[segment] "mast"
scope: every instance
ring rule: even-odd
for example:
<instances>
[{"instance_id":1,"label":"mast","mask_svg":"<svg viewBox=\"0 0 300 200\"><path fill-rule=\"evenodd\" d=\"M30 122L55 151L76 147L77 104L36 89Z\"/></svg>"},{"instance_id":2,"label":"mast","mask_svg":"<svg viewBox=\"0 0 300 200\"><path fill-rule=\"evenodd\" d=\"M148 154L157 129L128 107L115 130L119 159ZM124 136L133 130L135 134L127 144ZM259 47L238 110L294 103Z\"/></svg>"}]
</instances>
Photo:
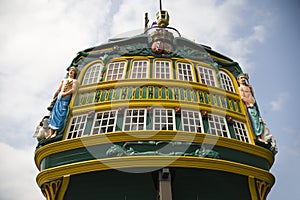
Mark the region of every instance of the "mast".
<instances>
[{"instance_id":1,"label":"mast","mask_svg":"<svg viewBox=\"0 0 300 200\"><path fill-rule=\"evenodd\" d=\"M162 28L164 28L168 26L169 24L169 15L167 11L162 10L162 4L161 0L159 0L160 8L159 12L156 13L156 17L158 26Z\"/></svg>"}]
</instances>

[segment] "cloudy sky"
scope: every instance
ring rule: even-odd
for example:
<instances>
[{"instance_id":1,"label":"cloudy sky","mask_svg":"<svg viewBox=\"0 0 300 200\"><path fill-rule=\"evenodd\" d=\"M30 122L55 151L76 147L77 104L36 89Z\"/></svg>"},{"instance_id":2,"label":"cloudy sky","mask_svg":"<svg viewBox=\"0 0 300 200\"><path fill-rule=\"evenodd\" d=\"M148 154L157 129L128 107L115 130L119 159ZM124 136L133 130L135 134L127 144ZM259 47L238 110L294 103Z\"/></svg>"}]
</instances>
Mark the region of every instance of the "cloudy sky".
<instances>
[{"instance_id":1,"label":"cloudy sky","mask_svg":"<svg viewBox=\"0 0 300 200\"><path fill-rule=\"evenodd\" d=\"M46 108L59 82L66 75L65 70L79 51L104 43L110 38L119 34L143 29L144 23L144 13L148 11L150 20L155 21L155 14L159 8L158 0L4 0L0 0L0 103L1 107L0 118L0 159L1 163L0 168L1 179L0 186L0 200L16 200L21 198L25 200L37 200L44 199L35 181L38 172L33 160L36 141L32 136L36 126L42 117L47 113ZM297 126L299 122L298 114L300 110L297 102L300 97L299 61L300 45L299 39L300 33L299 13L300 5L297 0L163 0L163 6L170 14L170 26L177 28L183 36L202 44L210 46L215 50L239 62L242 69L250 74L250 82L254 87L255 95L264 119L277 141L279 149L274 165L271 171L276 176L276 182L269 195L269 200L295 199L300 194L299 185L300 175L299 171L300 157L300 136Z\"/></svg>"}]
</instances>

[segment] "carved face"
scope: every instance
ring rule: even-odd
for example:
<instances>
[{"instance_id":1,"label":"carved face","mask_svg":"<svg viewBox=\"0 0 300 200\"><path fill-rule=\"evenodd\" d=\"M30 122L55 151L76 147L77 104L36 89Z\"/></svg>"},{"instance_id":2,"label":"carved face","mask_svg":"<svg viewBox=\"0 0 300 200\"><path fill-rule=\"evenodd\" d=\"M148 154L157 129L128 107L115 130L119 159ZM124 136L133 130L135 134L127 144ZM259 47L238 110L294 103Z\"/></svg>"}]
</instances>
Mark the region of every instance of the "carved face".
<instances>
[{"instance_id":1,"label":"carved face","mask_svg":"<svg viewBox=\"0 0 300 200\"><path fill-rule=\"evenodd\" d=\"M69 77L71 78L75 78L76 74L76 70L75 69L71 67L68 72Z\"/></svg>"},{"instance_id":2,"label":"carved face","mask_svg":"<svg viewBox=\"0 0 300 200\"><path fill-rule=\"evenodd\" d=\"M239 84L244 84L242 85L246 84L246 79L247 81L246 76L242 75L240 76L239 76L238 80L237 80Z\"/></svg>"}]
</instances>

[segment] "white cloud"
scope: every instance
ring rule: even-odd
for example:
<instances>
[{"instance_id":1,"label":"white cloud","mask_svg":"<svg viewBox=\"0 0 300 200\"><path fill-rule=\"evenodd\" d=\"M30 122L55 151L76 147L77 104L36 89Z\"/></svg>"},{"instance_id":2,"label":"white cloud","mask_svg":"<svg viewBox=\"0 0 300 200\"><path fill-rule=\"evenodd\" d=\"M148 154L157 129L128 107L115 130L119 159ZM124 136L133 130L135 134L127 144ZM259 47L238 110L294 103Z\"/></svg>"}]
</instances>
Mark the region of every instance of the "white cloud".
<instances>
[{"instance_id":1,"label":"white cloud","mask_svg":"<svg viewBox=\"0 0 300 200\"><path fill-rule=\"evenodd\" d=\"M61 79L64 77L66 69L77 52L96 44L100 41L106 39L107 32L100 29L106 25L112 1L100 0L79 1L73 0L58 1L52 0L30 0L26 1L18 0L2 0L0 4L0 21L1 25L0 40L0 54L0 101L1 107L0 118L1 124L0 129L1 137L0 141L1 157L1 167L0 199L11 200L21 199L28 200L36 200L45 199L36 183L35 178L38 172L34 164L34 158L35 140L32 136L36 126L41 118L47 113L46 108Z\"/></svg>"},{"instance_id":2,"label":"white cloud","mask_svg":"<svg viewBox=\"0 0 300 200\"><path fill-rule=\"evenodd\" d=\"M281 111L284 106L285 104L286 106L286 101L288 100L290 95L287 93L281 93L275 98L277 99L275 99L270 102L272 112L273 111Z\"/></svg>"},{"instance_id":3,"label":"white cloud","mask_svg":"<svg viewBox=\"0 0 300 200\"><path fill-rule=\"evenodd\" d=\"M129 32L137 30L136 35L137 33L139 34L143 32L144 26L144 16L146 12L149 12L149 18L151 14L153 15L155 11L156 12L155 8L158 2L148 1L143 1L141 4L141 0L125 0L119 5L119 9L117 13L113 16L113 20L110 29L113 36L120 34Z\"/></svg>"},{"instance_id":4,"label":"white cloud","mask_svg":"<svg viewBox=\"0 0 300 200\"><path fill-rule=\"evenodd\" d=\"M104 38L105 32L99 32L99 27L104 26L106 22L107 16L111 5L110 1L77 1L73 0L67 1L49 1L45 0L37 1L32 0L26 1L1 1L0 6L0 11L1 15L0 20L1 25L0 40L1 45L0 48L1 55L0 62L0 78L1 88L0 101L2 108L0 115L1 122L7 125L0 128L1 133L6 133L6 136L2 137L1 141L12 142L14 137L24 138L24 141L30 142L27 137L34 131L35 126L43 115L47 114L46 107L50 100L60 81L66 74L65 70L78 51L85 49L95 44L97 40ZM13 130L16 124L22 127L22 132Z\"/></svg>"},{"instance_id":5,"label":"white cloud","mask_svg":"<svg viewBox=\"0 0 300 200\"><path fill-rule=\"evenodd\" d=\"M4 143L0 143L0 147L1 151L0 158L1 162L0 169L1 174L0 191L0 199L11 200L21 199L28 200L38 200L45 199L42 194L36 182L35 178L38 172L33 160L34 153L34 148L31 147L22 149L16 149Z\"/></svg>"},{"instance_id":6,"label":"white cloud","mask_svg":"<svg viewBox=\"0 0 300 200\"><path fill-rule=\"evenodd\" d=\"M215 50L239 62L243 69L247 70L251 67L249 63L248 56L253 52L255 44L263 42L265 38L265 33L267 22L271 17L271 15L268 16L263 20L258 19L256 15L244 16L250 13L254 12L249 5L250 2L245 0L231 1L233 0L222 1L214 0L210 1L200 0L191 0L189 1L165 1L166 7L170 14L171 21L170 25L178 28L181 33L191 39L203 44L210 46ZM254 20L254 23L249 22Z\"/></svg>"}]
</instances>

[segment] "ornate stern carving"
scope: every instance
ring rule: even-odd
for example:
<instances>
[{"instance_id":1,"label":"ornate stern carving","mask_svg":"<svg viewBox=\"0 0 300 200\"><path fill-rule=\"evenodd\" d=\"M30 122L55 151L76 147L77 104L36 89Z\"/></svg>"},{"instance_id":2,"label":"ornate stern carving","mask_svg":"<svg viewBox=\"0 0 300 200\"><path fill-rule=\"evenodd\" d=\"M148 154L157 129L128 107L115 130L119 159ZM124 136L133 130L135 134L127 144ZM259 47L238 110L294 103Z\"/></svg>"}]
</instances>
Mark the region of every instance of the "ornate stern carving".
<instances>
[{"instance_id":1,"label":"ornate stern carving","mask_svg":"<svg viewBox=\"0 0 300 200\"><path fill-rule=\"evenodd\" d=\"M270 192L271 186L270 184L262 180L256 179L255 184L256 182L257 193L258 191L259 200L266 200L266 198L269 192Z\"/></svg>"},{"instance_id":2,"label":"ornate stern carving","mask_svg":"<svg viewBox=\"0 0 300 200\"><path fill-rule=\"evenodd\" d=\"M160 141L156 142L152 141L148 142L138 141L140 142L126 142L123 146L117 145L112 145L106 152L107 157L115 157L135 155L156 155L181 156L179 155L186 156L192 156L201 157L214 158L218 159L220 157L219 153L211 149L205 147L199 144L195 144L186 142L174 142Z\"/></svg>"},{"instance_id":3,"label":"ornate stern carving","mask_svg":"<svg viewBox=\"0 0 300 200\"><path fill-rule=\"evenodd\" d=\"M41 188L42 191L47 200L55 200L58 194L58 192L61 186L62 180L60 179L56 179L58 180L54 180L43 184Z\"/></svg>"}]
</instances>

